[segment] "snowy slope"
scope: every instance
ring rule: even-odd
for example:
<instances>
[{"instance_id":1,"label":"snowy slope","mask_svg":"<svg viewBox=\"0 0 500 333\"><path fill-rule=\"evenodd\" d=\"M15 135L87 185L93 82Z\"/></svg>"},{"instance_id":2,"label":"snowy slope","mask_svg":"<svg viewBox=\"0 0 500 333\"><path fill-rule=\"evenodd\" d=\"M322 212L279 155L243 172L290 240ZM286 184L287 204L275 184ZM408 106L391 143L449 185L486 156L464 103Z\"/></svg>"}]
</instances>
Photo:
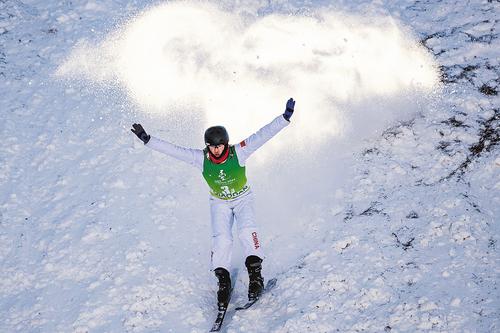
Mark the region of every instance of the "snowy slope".
<instances>
[{"instance_id":1,"label":"snowy slope","mask_svg":"<svg viewBox=\"0 0 500 333\"><path fill-rule=\"evenodd\" d=\"M370 1L319 2L281 1L220 2L225 9L250 21L275 14L315 17L317 12L330 11L358 19L351 21L354 39L358 21L383 25L373 17L390 17L436 58L443 86L425 94L410 89L399 96L377 97L367 76L360 75L366 84L354 96L359 103L339 103L340 91L319 93L299 95L293 125L262 150L249 171L258 194L259 219L268 255L264 268L266 277L278 276L278 286L253 309L239 314L228 312L226 332L406 332L421 331L494 332L500 330L499 256L498 251L500 189L499 124L499 76L498 1L407 1ZM197 172L174 160L145 149L129 132L130 123L139 121L157 135L184 145L198 146L205 122L200 119L217 117L214 113L204 114L201 105L227 107L207 93L195 94L194 102L180 103L175 114L148 113L115 76L108 80L73 77L70 81L55 75L82 41L98 44L123 23L149 6L138 1L56 1L0 1L0 103L2 140L0 150L0 332L206 332L214 318L216 281L209 270L210 235L205 185ZM280 111L290 91L275 91L285 98L273 102L269 112L244 119L250 126L242 127L233 114L225 114L239 137L248 134ZM244 301L246 284L240 254L237 250L234 262L240 269L234 301ZM315 135L304 134L320 124L317 119L337 128ZM284 79L287 73L277 69L272 75ZM346 71L344 85L349 88L351 73ZM309 149L301 144L302 140L321 149ZM363 110L371 108L377 112L374 117ZM315 98L327 96L326 100L313 104ZM305 80L307 72L294 72ZM329 79L317 76L320 84ZM312 111L317 106L329 111ZM333 62L335 71L343 67Z\"/></svg>"}]
</instances>

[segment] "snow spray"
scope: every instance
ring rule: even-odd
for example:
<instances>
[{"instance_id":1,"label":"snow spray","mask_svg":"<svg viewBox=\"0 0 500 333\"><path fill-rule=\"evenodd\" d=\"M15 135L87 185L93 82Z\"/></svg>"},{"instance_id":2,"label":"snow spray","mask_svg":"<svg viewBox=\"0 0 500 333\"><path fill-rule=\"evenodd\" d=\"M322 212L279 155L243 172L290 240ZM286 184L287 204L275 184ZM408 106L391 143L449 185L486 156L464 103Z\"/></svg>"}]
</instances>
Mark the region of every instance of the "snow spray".
<instances>
[{"instance_id":1,"label":"snow spray","mask_svg":"<svg viewBox=\"0 0 500 333\"><path fill-rule=\"evenodd\" d=\"M222 124L227 127L233 140L242 139L283 111L286 100L291 96L297 100L294 128L286 141L300 147L303 142L310 143L338 138L378 128L414 109L413 93L401 103L399 99L410 91L428 92L432 90L438 81L436 67L431 56L411 36L390 17L366 17L319 9L307 16L272 14L250 18L209 3L183 1L163 4L147 9L123 24L101 42L83 41L76 45L72 53L57 71L58 75L68 77L84 77L92 81L106 84L118 82L143 113L172 117L183 113L182 119L188 119L194 108L203 110L203 126Z\"/></svg>"}]
</instances>

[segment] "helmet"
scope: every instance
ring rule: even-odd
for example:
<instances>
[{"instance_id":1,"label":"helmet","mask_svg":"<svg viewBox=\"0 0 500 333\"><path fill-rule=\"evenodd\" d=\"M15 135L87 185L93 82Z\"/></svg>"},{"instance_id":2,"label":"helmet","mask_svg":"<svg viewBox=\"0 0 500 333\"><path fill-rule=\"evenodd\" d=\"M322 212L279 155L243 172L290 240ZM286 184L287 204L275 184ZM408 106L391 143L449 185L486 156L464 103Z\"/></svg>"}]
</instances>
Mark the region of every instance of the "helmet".
<instances>
[{"instance_id":1,"label":"helmet","mask_svg":"<svg viewBox=\"0 0 500 333\"><path fill-rule=\"evenodd\" d=\"M208 128L205 132L205 133L204 137L206 145L217 145L222 144L227 145L229 141L229 137L227 132L225 128L222 126L215 126Z\"/></svg>"}]
</instances>

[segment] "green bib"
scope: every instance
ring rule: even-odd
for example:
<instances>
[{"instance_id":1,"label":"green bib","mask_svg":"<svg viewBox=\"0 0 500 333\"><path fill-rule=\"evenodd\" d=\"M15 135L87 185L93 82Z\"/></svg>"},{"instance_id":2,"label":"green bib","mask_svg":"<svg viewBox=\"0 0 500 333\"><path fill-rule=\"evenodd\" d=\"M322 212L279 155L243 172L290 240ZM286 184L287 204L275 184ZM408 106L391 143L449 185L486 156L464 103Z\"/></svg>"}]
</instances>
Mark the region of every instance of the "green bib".
<instances>
[{"instance_id":1,"label":"green bib","mask_svg":"<svg viewBox=\"0 0 500 333\"><path fill-rule=\"evenodd\" d=\"M211 190L210 193L214 196L220 199L227 200L233 199L238 197L245 193L249 190L245 171L245 167L240 166L237 157L234 146L230 146L229 154L225 162L218 164L212 162L208 156L208 150L204 150L205 154L202 174Z\"/></svg>"}]
</instances>

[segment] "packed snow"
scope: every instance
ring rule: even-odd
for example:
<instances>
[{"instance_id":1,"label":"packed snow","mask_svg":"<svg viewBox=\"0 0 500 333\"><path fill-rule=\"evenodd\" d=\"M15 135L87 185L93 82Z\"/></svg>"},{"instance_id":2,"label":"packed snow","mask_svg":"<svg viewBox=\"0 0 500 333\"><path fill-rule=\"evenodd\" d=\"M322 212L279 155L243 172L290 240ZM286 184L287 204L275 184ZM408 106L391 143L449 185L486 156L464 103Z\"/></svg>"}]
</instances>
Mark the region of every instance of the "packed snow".
<instances>
[{"instance_id":1,"label":"packed snow","mask_svg":"<svg viewBox=\"0 0 500 333\"><path fill-rule=\"evenodd\" d=\"M141 122L149 133L183 146L201 147L204 128L216 124L226 125L235 144L284 111L284 102L292 96L297 102L291 125L255 154L247 169L257 197L258 221L266 254L263 277L278 277L277 286L248 311L234 312L234 306L246 302L247 279L241 251L236 242L233 263L239 272L223 332L500 332L500 311L498 238L500 209L499 102L500 46L498 35L499 1L291 1L171 1L166 3L133 1L77 1L67 2L0 0L0 103L2 140L0 150L0 332L208 332L216 313L216 279L210 269L210 229L207 188L196 169L146 148L129 130L132 123Z\"/></svg>"}]
</instances>

